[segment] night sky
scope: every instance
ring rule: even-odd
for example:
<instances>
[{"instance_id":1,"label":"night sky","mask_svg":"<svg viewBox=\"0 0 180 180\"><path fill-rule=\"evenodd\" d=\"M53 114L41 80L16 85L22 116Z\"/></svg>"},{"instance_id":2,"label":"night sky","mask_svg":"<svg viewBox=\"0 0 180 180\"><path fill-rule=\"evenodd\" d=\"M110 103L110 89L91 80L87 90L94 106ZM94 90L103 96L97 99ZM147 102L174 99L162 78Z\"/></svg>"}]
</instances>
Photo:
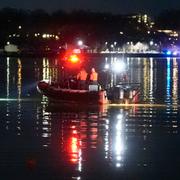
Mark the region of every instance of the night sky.
<instances>
[{"instance_id":1,"label":"night sky","mask_svg":"<svg viewBox=\"0 0 180 180\"><path fill-rule=\"evenodd\" d=\"M9 7L27 9L33 10L36 9L43 9L49 12L52 12L57 10L60 9L64 10L69 11L76 9L93 10L91 11L111 12L117 14L123 14L141 12L146 12L151 15L155 15L165 9L180 9L180 0L28 0L30 1L22 0L0 0L0 8Z\"/></svg>"}]
</instances>

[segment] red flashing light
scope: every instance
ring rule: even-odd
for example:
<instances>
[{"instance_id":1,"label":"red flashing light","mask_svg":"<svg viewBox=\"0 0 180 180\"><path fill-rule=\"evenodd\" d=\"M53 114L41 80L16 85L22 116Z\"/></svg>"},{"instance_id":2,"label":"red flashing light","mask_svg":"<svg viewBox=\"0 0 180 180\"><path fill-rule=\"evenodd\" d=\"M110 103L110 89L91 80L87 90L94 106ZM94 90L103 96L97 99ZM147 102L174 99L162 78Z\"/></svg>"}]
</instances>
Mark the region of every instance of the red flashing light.
<instances>
[{"instance_id":1,"label":"red flashing light","mask_svg":"<svg viewBox=\"0 0 180 180\"><path fill-rule=\"evenodd\" d=\"M75 54L72 55L71 54L68 60L72 63L74 63L74 64L79 62L80 61L79 57Z\"/></svg>"},{"instance_id":2,"label":"red flashing light","mask_svg":"<svg viewBox=\"0 0 180 180\"><path fill-rule=\"evenodd\" d=\"M82 53L76 49L76 50L71 49L67 49L65 53L61 59L64 67L70 69L70 68L75 69L80 67L84 61L84 58Z\"/></svg>"}]
</instances>

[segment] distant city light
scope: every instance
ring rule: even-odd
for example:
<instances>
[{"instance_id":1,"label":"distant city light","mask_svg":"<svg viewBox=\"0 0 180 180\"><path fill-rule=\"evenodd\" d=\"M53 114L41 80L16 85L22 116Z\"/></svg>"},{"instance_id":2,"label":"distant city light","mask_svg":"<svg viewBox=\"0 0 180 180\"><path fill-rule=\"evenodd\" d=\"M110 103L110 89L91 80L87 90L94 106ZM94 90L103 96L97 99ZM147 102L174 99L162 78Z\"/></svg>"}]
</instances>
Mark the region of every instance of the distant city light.
<instances>
[{"instance_id":1,"label":"distant city light","mask_svg":"<svg viewBox=\"0 0 180 180\"><path fill-rule=\"evenodd\" d=\"M55 38L57 40L60 38L56 35L52 34L44 34L46 33L42 34L42 38L47 39L51 38ZM35 37L39 36L41 34L39 33L35 33Z\"/></svg>"},{"instance_id":2,"label":"distant city light","mask_svg":"<svg viewBox=\"0 0 180 180\"><path fill-rule=\"evenodd\" d=\"M169 49L166 53L166 55L171 55L172 53Z\"/></svg>"},{"instance_id":3,"label":"distant city light","mask_svg":"<svg viewBox=\"0 0 180 180\"><path fill-rule=\"evenodd\" d=\"M178 53L177 51L174 51L173 54L174 55L176 56Z\"/></svg>"},{"instance_id":4,"label":"distant city light","mask_svg":"<svg viewBox=\"0 0 180 180\"><path fill-rule=\"evenodd\" d=\"M55 39L58 40L59 40L59 38L56 34Z\"/></svg>"},{"instance_id":5,"label":"distant city light","mask_svg":"<svg viewBox=\"0 0 180 180\"><path fill-rule=\"evenodd\" d=\"M46 34L43 34L42 37L45 38L47 37Z\"/></svg>"},{"instance_id":6,"label":"distant city light","mask_svg":"<svg viewBox=\"0 0 180 180\"><path fill-rule=\"evenodd\" d=\"M153 41L150 41L150 42L151 47L154 43Z\"/></svg>"}]
</instances>

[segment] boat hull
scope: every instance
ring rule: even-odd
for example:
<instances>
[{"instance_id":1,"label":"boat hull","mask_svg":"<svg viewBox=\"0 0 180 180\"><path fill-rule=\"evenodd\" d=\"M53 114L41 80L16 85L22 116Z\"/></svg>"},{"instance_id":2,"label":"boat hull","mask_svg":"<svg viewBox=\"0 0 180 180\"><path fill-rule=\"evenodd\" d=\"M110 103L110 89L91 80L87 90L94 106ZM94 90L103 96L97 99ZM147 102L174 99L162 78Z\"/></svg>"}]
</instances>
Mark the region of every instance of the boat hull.
<instances>
[{"instance_id":1,"label":"boat hull","mask_svg":"<svg viewBox=\"0 0 180 180\"><path fill-rule=\"evenodd\" d=\"M96 104L105 104L109 101L107 101L106 91L102 90L98 91L96 91L80 90L66 89L61 88L48 82L42 81L40 81L37 86L38 91L42 94L48 97L48 99L52 102L60 103L58 102L65 103L71 103Z\"/></svg>"}]
</instances>

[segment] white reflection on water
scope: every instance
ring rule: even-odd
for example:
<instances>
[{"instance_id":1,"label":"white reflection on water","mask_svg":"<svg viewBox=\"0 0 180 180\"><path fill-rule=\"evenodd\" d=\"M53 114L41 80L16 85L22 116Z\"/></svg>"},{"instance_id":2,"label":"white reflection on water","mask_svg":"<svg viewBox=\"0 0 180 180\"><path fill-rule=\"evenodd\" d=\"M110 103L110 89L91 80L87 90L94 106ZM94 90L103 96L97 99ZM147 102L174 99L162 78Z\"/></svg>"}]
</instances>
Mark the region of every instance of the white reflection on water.
<instances>
[{"instance_id":1,"label":"white reflection on water","mask_svg":"<svg viewBox=\"0 0 180 180\"><path fill-rule=\"evenodd\" d=\"M177 105L178 103L178 66L177 59L175 58L173 58L173 68L172 83L172 101L173 105Z\"/></svg>"},{"instance_id":2,"label":"white reflection on water","mask_svg":"<svg viewBox=\"0 0 180 180\"><path fill-rule=\"evenodd\" d=\"M82 170L82 152L81 148L79 150L78 157L79 155L78 162L78 171L81 172ZM80 147L81 147L81 140L80 142Z\"/></svg>"},{"instance_id":3,"label":"white reflection on water","mask_svg":"<svg viewBox=\"0 0 180 180\"><path fill-rule=\"evenodd\" d=\"M171 59L169 58L167 58L167 65L166 80L166 102L169 106L171 103Z\"/></svg>"},{"instance_id":4,"label":"white reflection on water","mask_svg":"<svg viewBox=\"0 0 180 180\"><path fill-rule=\"evenodd\" d=\"M43 142L42 140L43 144L43 147L48 147L51 143L51 113L46 111L46 107L48 103L48 101L47 97L43 96L42 99L42 103L43 101L42 106L42 135L41 135ZM37 112L39 111L37 108Z\"/></svg>"},{"instance_id":5,"label":"white reflection on water","mask_svg":"<svg viewBox=\"0 0 180 180\"><path fill-rule=\"evenodd\" d=\"M124 145L124 139L123 132L124 134L123 128L123 124L124 118L123 114L118 114L117 116L116 131L115 129L116 134L115 141L115 149L116 163L116 167L121 167L123 164L123 158L125 146Z\"/></svg>"},{"instance_id":6,"label":"white reflection on water","mask_svg":"<svg viewBox=\"0 0 180 180\"><path fill-rule=\"evenodd\" d=\"M142 90L143 96L143 101L147 102L146 101L148 100L148 97L149 93L148 95L149 83L149 70L148 72L149 68L148 66L149 62L148 60L147 62L146 58L144 61L143 59L143 67L144 65L143 72L143 86Z\"/></svg>"},{"instance_id":7,"label":"white reflection on water","mask_svg":"<svg viewBox=\"0 0 180 180\"><path fill-rule=\"evenodd\" d=\"M153 71L154 73L153 68L153 58L150 58L150 89L149 94L150 98L149 96L150 103L153 103L154 101L154 97L153 96L154 94L153 91L154 93L153 88L154 90L153 83L154 85L153 76Z\"/></svg>"},{"instance_id":8,"label":"white reflection on water","mask_svg":"<svg viewBox=\"0 0 180 180\"><path fill-rule=\"evenodd\" d=\"M107 118L105 121L105 133L104 140L105 144L104 145L105 154L105 158L106 160L109 156L109 121Z\"/></svg>"},{"instance_id":9,"label":"white reflection on water","mask_svg":"<svg viewBox=\"0 0 180 180\"><path fill-rule=\"evenodd\" d=\"M9 58L8 56L6 60L7 64L7 65L6 69L7 67L6 74L7 72L6 76L7 80L6 89L7 92L6 97L9 98L9 94L10 90L9 88L10 74L10 69Z\"/></svg>"}]
</instances>

